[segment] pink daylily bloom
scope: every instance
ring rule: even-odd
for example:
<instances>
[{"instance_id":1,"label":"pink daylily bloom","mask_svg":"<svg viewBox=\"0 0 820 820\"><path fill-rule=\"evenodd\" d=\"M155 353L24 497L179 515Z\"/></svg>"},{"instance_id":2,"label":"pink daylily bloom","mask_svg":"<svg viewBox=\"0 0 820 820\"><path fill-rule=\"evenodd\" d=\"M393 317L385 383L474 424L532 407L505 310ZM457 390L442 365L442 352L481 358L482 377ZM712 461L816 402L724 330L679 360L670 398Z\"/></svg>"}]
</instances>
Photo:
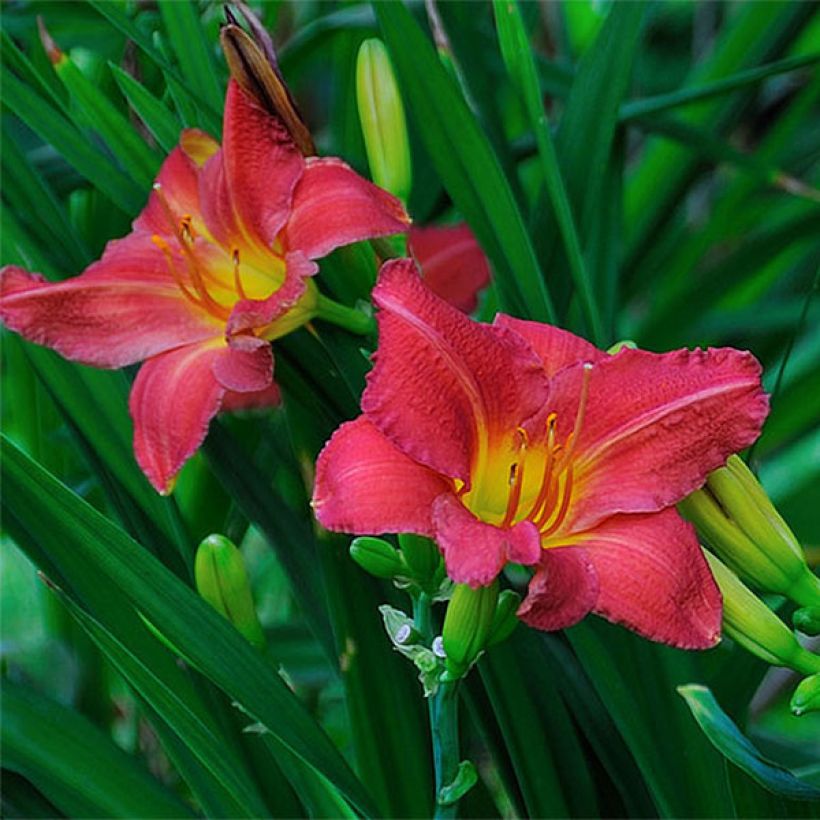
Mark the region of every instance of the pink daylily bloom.
<instances>
[{"instance_id":1,"label":"pink daylily bloom","mask_svg":"<svg viewBox=\"0 0 820 820\"><path fill-rule=\"evenodd\" d=\"M490 268L487 258L466 222L454 225L417 227L412 225L408 233L408 251L418 263L425 283L432 291L465 313L472 313L478 304L478 293L490 283Z\"/></svg>"},{"instance_id":2,"label":"pink daylily bloom","mask_svg":"<svg viewBox=\"0 0 820 820\"><path fill-rule=\"evenodd\" d=\"M550 630L570 626L592 611L652 639L685 648L708 648L720 638L721 599L691 528L672 506L704 483L707 475L757 438L769 405L760 383L760 366L750 353L725 348L656 354L628 348L611 357L572 333L550 326L499 315L493 325L476 323L428 291L409 259L384 264L374 294L381 340L362 400L363 415L338 429L319 456L313 505L319 521L328 529L359 534L411 532L435 538L444 555L450 578L474 586L490 584L509 560L537 568L518 616L534 627Z\"/></svg>"},{"instance_id":3,"label":"pink daylily bloom","mask_svg":"<svg viewBox=\"0 0 820 820\"><path fill-rule=\"evenodd\" d=\"M135 379L130 401L136 459L156 490L170 493L177 472L204 440L210 420L220 409L240 409L278 401L270 342L310 320L317 314L318 290L311 278L318 270L315 260L337 247L361 240L405 231L409 220L399 200L358 176L338 158L304 158L281 122L263 109L232 80L226 98L223 147L203 132L187 129L161 169L148 203L128 236L109 243L102 257L79 276L56 284L11 265L0 272L0 317L7 326L32 341L52 347L67 358L99 367L116 368L145 360Z\"/></svg>"}]
</instances>

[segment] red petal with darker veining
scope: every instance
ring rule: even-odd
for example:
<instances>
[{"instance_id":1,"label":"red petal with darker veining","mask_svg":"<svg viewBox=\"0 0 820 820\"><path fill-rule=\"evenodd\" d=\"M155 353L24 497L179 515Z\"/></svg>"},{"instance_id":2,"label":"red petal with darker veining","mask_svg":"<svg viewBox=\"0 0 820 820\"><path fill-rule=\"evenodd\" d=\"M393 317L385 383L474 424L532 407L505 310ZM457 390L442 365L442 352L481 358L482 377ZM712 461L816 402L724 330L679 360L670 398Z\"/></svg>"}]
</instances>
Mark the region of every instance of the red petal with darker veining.
<instances>
[{"instance_id":1,"label":"red petal with darker veining","mask_svg":"<svg viewBox=\"0 0 820 820\"><path fill-rule=\"evenodd\" d=\"M303 172L304 160L283 123L265 110L232 80L229 84L225 105L222 152L206 163L202 178L201 198L205 219L212 234L224 245L229 247L249 241L269 248L288 217L295 186Z\"/></svg>"},{"instance_id":2,"label":"red petal with darker veining","mask_svg":"<svg viewBox=\"0 0 820 820\"><path fill-rule=\"evenodd\" d=\"M527 624L540 630L551 631L566 628L575 624L589 613L597 601L599 592L599 581L593 565L585 549L578 547L567 547L544 550L537 571L530 582L527 596L520 606L517 614Z\"/></svg>"},{"instance_id":3,"label":"red petal with darker veining","mask_svg":"<svg viewBox=\"0 0 820 820\"><path fill-rule=\"evenodd\" d=\"M396 260L383 265L373 296L374 302L381 309L378 316L380 336L379 346L362 400L362 409L406 454L445 475L469 481L471 464L477 449L498 446L515 435L515 430L544 405L550 388L538 359L520 336L506 330L476 323L425 288L412 260Z\"/></svg>"},{"instance_id":4,"label":"red petal with darker veining","mask_svg":"<svg viewBox=\"0 0 820 820\"><path fill-rule=\"evenodd\" d=\"M723 465L729 455L745 448L757 438L768 410L768 399L761 387L759 363L751 354L727 348L655 354L638 350L624 350L593 365L589 378L589 394L581 432L573 456L575 491L563 531L581 531L617 512L653 512L674 504L704 483L709 472ZM573 427L583 378L582 365L561 370L552 380L551 409L557 412L559 438L565 438Z\"/></svg>"},{"instance_id":5,"label":"red petal with darker veining","mask_svg":"<svg viewBox=\"0 0 820 820\"><path fill-rule=\"evenodd\" d=\"M285 232L287 247L292 250L299 250L312 259L323 257L335 248L370 238L404 232L410 220L399 200L361 177L342 161L336 158L308 158L304 172L294 192L292 210Z\"/></svg>"},{"instance_id":6,"label":"red petal with darker veining","mask_svg":"<svg viewBox=\"0 0 820 820\"><path fill-rule=\"evenodd\" d=\"M265 327L284 315L295 306L306 290L306 280L319 270L316 263L308 259L300 252L287 253L285 260L285 281L265 300L242 299L235 304L227 324L227 332L231 345L238 334L242 334L246 331ZM304 323L309 317L295 317L296 325Z\"/></svg>"},{"instance_id":7,"label":"red petal with darker veining","mask_svg":"<svg viewBox=\"0 0 820 820\"><path fill-rule=\"evenodd\" d=\"M568 331L542 323L517 319L504 314L497 314L494 321L495 325L507 328L521 335L531 346L541 360L547 375L551 377L561 369L580 362L596 362L607 358L607 354L586 340Z\"/></svg>"},{"instance_id":8,"label":"red petal with darker veining","mask_svg":"<svg viewBox=\"0 0 820 820\"><path fill-rule=\"evenodd\" d=\"M109 244L102 259L89 267L82 275L60 282L50 283L17 267L7 267L0 271L0 317L7 326L31 341L51 347L67 358L100 367L121 367L178 346L220 335L220 328L207 313L198 309L185 299L169 274L166 259L146 234L133 234Z\"/></svg>"},{"instance_id":9,"label":"red petal with darker veining","mask_svg":"<svg viewBox=\"0 0 820 820\"><path fill-rule=\"evenodd\" d=\"M435 539L444 554L448 577L457 583L466 583L475 587L490 584L508 561L530 565L536 563L541 555L540 540L537 528L530 521L522 521L510 528L500 528L479 520L450 492L437 498L433 505L433 521L435 529Z\"/></svg>"},{"instance_id":10,"label":"red petal with darker veining","mask_svg":"<svg viewBox=\"0 0 820 820\"><path fill-rule=\"evenodd\" d=\"M273 355L270 343L264 340L249 336L242 337L243 343L230 346L214 362L213 368L214 376L226 390L245 393L263 391L271 384L273 372Z\"/></svg>"},{"instance_id":11,"label":"red petal with darker veining","mask_svg":"<svg viewBox=\"0 0 820 820\"><path fill-rule=\"evenodd\" d=\"M152 192L146 207L134 223L134 229L167 236L177 236L179 229L179 221L184 217L190 217L196 230L201 232L204 226L200 216L199 178L201 166L220 149L218 143L205 133L196 129L189 129L181 133L179 145L171 152L163 163L156 180L160 190Z\"/></svg>"},{"instance_id":12,"label":"red petal with darker veining","mask_svg":"<svg viewBox=\"0 0 820 820\"><path fill-rule=\"evenodd\" d=\"M414 462L398 450L363 416L344 424L337 430L321 452L317 462L313 506L317 518L327 529L358 534L411 532L432 537L431 506L436 497L452 490L450 483L432 471Z\"/></svg>"},{"instance_id":13,"label":"red petal with darker veining","mask_svg":"<svg viewBox=\"0 0 820 820\"><path fill-rule=\"evenodd\" d=\"M218 412L225 390L213 375L214 363L226 350L223 342L186 346L149 359L139 370L130 395L129 406L134 425L134 449L137 461L153 486L162 494L169 494L178 471L204 441L211 418Z\"/></svg>"},{"instance_id":14,"label":"red petal with darker veining","mask_svg":"<svg viewBox=\"0 0 820 820\"><path fill-rule=\"evenodd\" d=\"M671 509L659 513L640 515L617 515L603 522L584 536L583 544L599 578L600 592L593 610L611 621L622 624L649 639L687 649L705 649L715 645L720 637L722 606L721 596L704 558L693 528Z\"/></svg>"},{"instance_id":15,"label":"red petal with darker veining","mask_svg":"<svg viewBox=\"0 0 820 820\"><path fill-rule=\"evenodd\" d=\"M479 292L490 283L490 268L486 257L468 225L463 224L446 226L411 227L408 233L408 250L420 266L425 284L435 293L458 309L470 314L477 306Z\"/></svg>"}]
</instances>

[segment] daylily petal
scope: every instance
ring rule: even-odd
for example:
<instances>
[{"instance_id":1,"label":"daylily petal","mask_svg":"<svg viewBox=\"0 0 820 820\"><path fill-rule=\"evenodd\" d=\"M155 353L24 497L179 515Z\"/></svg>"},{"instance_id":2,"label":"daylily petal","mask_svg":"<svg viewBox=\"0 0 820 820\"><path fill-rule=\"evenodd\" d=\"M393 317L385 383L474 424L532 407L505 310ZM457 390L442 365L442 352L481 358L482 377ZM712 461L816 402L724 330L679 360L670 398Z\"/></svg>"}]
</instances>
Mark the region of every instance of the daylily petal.
<instances>
[{"instance_id":1,"label":"daylily petal","mask_svg":"<svg viewBox=\"0 0 820 820\"><path fill-rule=\"evenodd\" d=\"M482 586L491 583L508 561L525 564L535 564L541 556L540 540L537 528L530 521L523 521L508 529L498 527L482 522L466 509L451 492L438 497L433 504L433 521L435 528L435 539L444 554L448 577L457 583L466 583L472 586Z\"/></svg>"},{"instance_id":2,"label":"daylily petal","mask_svg":"<svg viewBox=\"0 0 820 820\"><path fill-rule=\"evenodd\" d=\"M141 233L110 243L102 260L92 265L80 276L60 282L51 283L18 267L9 266L0 271L0 317L7 326L31 341L51 347L66 358L101 367L122 367L179 346L220 335L220 327L210 316L185 298L168 273L166 260L147 234Z\"/></svg>"},{"instance_id":3,"label":"daylily petal","mask_svg":"<svg viewBox=\"0 0 820 820\"><path fill-rule=\"evenodd\" d=\"M572 458L575 485L571 505L562 532L584 530L616 512L653 512L672 505L702 485L708 473L724 464L728 456L750 445L758 436L768 410L768 399L761 387L759 362L749 353L726 348L655 354L630 348L594 364L590 372L588 398L580 435ZM553 378L550 408L557 413L559 439L566 439L574 424L584 374L581 365L564 369Z\"/></svg>"},{"instance_id":4,"label":"daylily petal","mask_svg":"<svg viewBox=\"0 0 820 820\"><path fill-rule=\"evenodd\" d=\"M362 416L341 426L324 447L317 460L313 507L317 518L327 529L362 534L409 532L430 536L434 534L431 518L431 506L435 498L452 490L452 485L440 476L410 459L393 446L368 419Z\"/></svg>"},{"instance_id":5,"label":"daylily petal","mask_svg":"<svg viewBox=\"0 0 820 820\"><path fill-rule=\"evenodd\" d=\"M379 348L362 400L362 409L397 446L413 458L447 476L469 482L471 461L485 457L489 449L507 438L546 403L549 386L538 359L520 336L504 329L478 324L433 294L423 284L411 259L389 261L382 267L372 300L381 309L378 315L380 337Z\"/></svg>"},{"instance_id":6,"label":"daylily petal","mask_svg":"<svg viewBox=\"0 0 820 820\"><path fill-rule=\"evenodd\" d=\"M292 210L285 232L287 245L290 250L299 250L312 259L320 258L338 247L374 237L405 232L410 220L398 199L359 176L344 162L336 158L307 158L304 172L294 191Z\"/></svg>"},{"instance_id":7,"label":"daylily petal","mask_svg":"<svg viewBox=\"0 0 820 820\"><path fill-rule=\"evenodd\" d=\"M593 610L611 621L622 624L649 639L687 649L704 649L716 645L720 636L722 602L720 593L700 549L694 529L673 508L654 514L613 516L582 536L581 541L598 575L600 591Z\"/></svg>"},{"instance_id":8,"label":"daylily petal","mask_svg":"<svg viewBox=\"0 0 820 820\"><path fill-rule=\"evenodd\" d=\"M226 391L219 412L238 412L276 407L281 404L282 399L280 389L276 383L272 382L268 387L262 390L253 392L244 392Z\"/></svg>"},{"instance_id":9,"label":"daylily petal","mask_svg":"<svg viewBox=\"0 0 820 820\"><path fill-rule=\"evenodd\" d=\"M218 143L207 134L197 129L186 129L180 136L180 144L171 152L163 163L155 183L160 189L152 192L146 207L133 224L134 229L167 236L175 236L179 228L178 220L189 216L195 228L201 233L204 226L200 214L199 178L202 165L220 149Z\"/></svg>"},{"instance_id":10,"label":"daylily petal","mask_svg":"<svg viewBox=\"0 0 820 820\"><path fill-rule=\"evenodd\" d=\"M250 245L270 249L289 214L294 188L304 169L304 160L281 121L264 110L232 80L226 98L221 151L206 162L200 177L200 199L203 218L211 235L226 248Z\"/></svg>"},{"instance_id":11,"label":"daylily petal","mask_svg":"<svg viewBox=\"0 0 820 820\"><path fill-rule=\"evenodd\" d=\"M541 359L546 373L551 377L564 368L580 362L596 362L607 358L607 354L586 340L570 332L557 327L537 322L517 319L504 314L497 314L494 321L495 326L504 327L516 332L526 340Z\"/></svg>"},{"instance_id":12,"label":"daylily petal","mask_svg":"<svg viewBox=\"0 0 820 820\"><path fill-rule=\"evenodd\" d=\"M527 596L516 613L525 623L540 630L551 631L566 628L578 622L591 611L599 597L599 581L594 567L585 549L578 547L567 547L544 550L538 569L530 582Z\"/></svg>"},{"instance_id":13,"label":"daylily petal","mask_svg":"<svg viewBox=\"0 0 820 820\"><path fill-rule=\"evenodd\" d=\"M408 233L408 250L420 266L425 284L435 293L455 307L469 314L477 307L478 293L490 282L490 269L486 256L466 222L456 225L419 227L412 226Z\"/></svg>"},{"instance_id":14,"label":"daylily petal","mask_svg":"<svg viewBox=\"0 0 820 820\"><path fill-rule=\"evenodd\" d=\"M213 342L183 347L149 359L139 370L131 391L129 406L134 425L134 449L137 461L153 486L162 494L170 493L177 473L198 448L204 439L211 419L219 410L225 390L213 374L214 363L227 351L223 340Z\"/></svg>"},{"instance_id":15,"label":"daylily petal","mask_svg":"<svg viewBox=\"0 0 820 820\"><path fill-rule=\"evenodd\" d=\"M219 383L228 390L242 393L263 391L271 384L273 371L273 355L270 343L264 340L249 336L235 337L234 343L223 352L214 362L213 369L214 375Z\"/></svg>"},{"instance_id":16,"label":"daylily petal","mask_svg":"<svg viewBox=\"0 0 820 820\"><path fill-rule=\"evenodd\" d=\"M235 304L227 324L227 332L230 343L235 336L249 330L266 328L278 319L283 319L283 324L275 335L280 336L305 322L311 317L305 315L305 311L293 310L305 294L307 287L307 280L318 272L318 265L299 252L290 252L285 258L285 280L267 299L242 299ZM313 305L306 305L305 310L309 313ZM271 334L265 338L274 338Z\"/></svg>"}]
</instances>

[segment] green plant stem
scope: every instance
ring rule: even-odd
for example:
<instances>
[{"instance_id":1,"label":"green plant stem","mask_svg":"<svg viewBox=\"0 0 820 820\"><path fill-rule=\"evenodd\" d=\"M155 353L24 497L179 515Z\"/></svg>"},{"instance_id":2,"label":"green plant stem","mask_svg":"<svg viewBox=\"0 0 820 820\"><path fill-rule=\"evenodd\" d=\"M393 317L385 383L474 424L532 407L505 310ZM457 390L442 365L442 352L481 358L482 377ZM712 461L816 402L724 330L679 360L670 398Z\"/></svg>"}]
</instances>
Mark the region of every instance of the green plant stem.
<instances>
[{"instance_id":1,"label":"green plant stem","mask_svg":"<svg viewBox=\"0 0 820 820\"><path fill-rule=\"evenodd\" d=\"M420 592L413 596L413 608L414 624L417 631L421 634L425 644L429 644L433 636L432 631L431 598L426 592Z\"/></svg>"},{"instance_id":2,"label":"green plant stem","mask_svg":"<svg viewBox=\"0 0 820 820\"><path fill-rule=\"evenodd\" d=\"M458 802L447 805L441 805L438 801L439 794L444 787L452 783L458 773L459 761L458 718L458 689L459 681L448 681L442 683L431 704L431 723L435 773L436 802L434 816L438 820L457 817Z\"/></svg>"},{"instance_id":3,"label":"green plant stem","mask_svg":"<svg viewBox=\"0 0 820 820\"><path fill-rule=\"evenodd\" d=\"M317 301L316 317L334 324L356 334L365 335L375 332L376 328L375 320L358 309L347 307L319 293Z\"/></svg>"}]
</instances>

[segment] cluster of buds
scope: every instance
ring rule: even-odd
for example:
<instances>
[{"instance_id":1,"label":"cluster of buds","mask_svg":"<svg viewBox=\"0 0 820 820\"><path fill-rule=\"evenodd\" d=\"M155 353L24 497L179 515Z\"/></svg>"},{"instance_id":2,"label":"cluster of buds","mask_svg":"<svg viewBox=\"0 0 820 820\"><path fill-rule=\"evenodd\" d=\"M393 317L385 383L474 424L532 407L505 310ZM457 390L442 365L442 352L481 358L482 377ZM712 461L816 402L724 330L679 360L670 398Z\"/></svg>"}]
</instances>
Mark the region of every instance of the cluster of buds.
<instances>
[{"instance_id":1,"label":"cluster of buds","mask_svg":"<svg viewBox=\"0 0 820 820\"><path fill-rule=\"evenodd\" d=\"M820 657L802 646L794 633L745 583L763 592L784 596L798 606L792 617L794 628L808 635L820 634L820 581L807 564L803 549L753 474L739 456L733 455L726 466L711 473L705 487L682 501L678 508L697 528L711 550L705 554L723 597L723 631L741 646L770 664L787 667L809 676L796 688L791 708L797 714L820 708Z\"/></svg>"}]
</instances>

